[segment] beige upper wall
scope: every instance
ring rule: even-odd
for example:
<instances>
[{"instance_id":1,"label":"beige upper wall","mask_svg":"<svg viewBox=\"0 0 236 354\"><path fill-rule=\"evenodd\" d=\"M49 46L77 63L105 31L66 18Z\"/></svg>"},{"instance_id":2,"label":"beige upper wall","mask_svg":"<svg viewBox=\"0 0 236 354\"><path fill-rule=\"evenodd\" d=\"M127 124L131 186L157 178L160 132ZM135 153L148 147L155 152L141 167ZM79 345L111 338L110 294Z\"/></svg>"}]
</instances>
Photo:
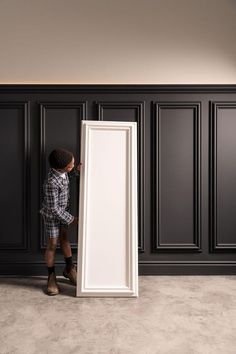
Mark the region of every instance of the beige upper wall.
<instances>
[{"instance_id":1,"label":"beige upper wall","mask_svg":"<svg viewBox=\"0 0 236 354\"><path fill-rule=\"evenodd\" d=\"M119 84L236 84L236 47L235 43L236 27L236 0L75 0L0 0L0 83L32 83Z\"/></svg>"}]
</instances>

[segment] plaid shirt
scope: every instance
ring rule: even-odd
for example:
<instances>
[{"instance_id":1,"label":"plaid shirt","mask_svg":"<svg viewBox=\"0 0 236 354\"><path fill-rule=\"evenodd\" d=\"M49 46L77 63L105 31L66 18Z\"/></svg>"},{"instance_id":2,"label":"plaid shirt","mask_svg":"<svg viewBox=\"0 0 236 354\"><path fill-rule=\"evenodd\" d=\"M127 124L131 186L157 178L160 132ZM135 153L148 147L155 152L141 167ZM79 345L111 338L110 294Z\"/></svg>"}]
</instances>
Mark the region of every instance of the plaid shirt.
<instances>
[{"instance_id":1,"label":"plaid shirt","mask_svg":"<svg viewBox=\"0 0 236 354\"><path fill-rule=\"evenodd\" d=\"M41 215L45 217L50 219L55 218L59 219L62 223L69 224L73 221L74 217L66 210L69 206L70 190L70 184L69 180L68 173L64 174L66 178L61 177L59 172L51 168L49 171L47 180L45 180L43 187L44 195L44 199L42 204L42 208L40 210ZM79 177L79 172L73 171L70 173L70 177Z\"/></svg>"}]
</instances>

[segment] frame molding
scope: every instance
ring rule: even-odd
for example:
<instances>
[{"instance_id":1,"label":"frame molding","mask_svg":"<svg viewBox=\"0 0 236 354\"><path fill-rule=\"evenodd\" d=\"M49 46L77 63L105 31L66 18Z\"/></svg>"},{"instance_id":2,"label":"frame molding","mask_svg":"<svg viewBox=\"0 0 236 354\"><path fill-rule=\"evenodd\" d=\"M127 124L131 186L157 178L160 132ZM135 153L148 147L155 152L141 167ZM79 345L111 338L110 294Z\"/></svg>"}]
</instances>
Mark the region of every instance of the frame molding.
<instances>
[{"instance_id":1,"label":"frame molding","mask_svg":"<svg viewBox=\"0 0 236 354\"><path fill-rule=\"evenodd\" d=\"M82 115L81 120L85 120L87 115L87 101L77 102L69 102L39 102L40 116L40 179L39 198L39 203L38 210L40 207L43 196L42 193L42 188L45 176L45 158L46 160L45 147L46 140L45 136L46 114L46 109L58 108L65 109L77 108L81 110ZM40 249L45 249L46 247L44 233L43 222L39 215L40 231ZM71 242L71 249L77 249L77 244ZM61 248L58 244L57 249Z\"/></svg>"},{"instance_id":2,"label":"frame molding","mask_svg":"<svg viewBox=\"0 0 236 354\"><path fill-rule=\"evenodd\" d=\"M236 101L210 101L210 113L209 136L209 214L210 236L210 251L215 252L219 251L223 252L227 251L232 252L236 252L236 242L229 244L223 243L219 243L217 233L217 114L219 108L234 108L236 113Z\"/></svg>"},{"instance_id":3,"label":"frame molding","mask_svg":"<svg viewBox=\"0 0 236 354\"><path fill-rule=\"evenodd\" d=\"M102 297L106 296L121 297L138 297L138 272L137 215L137 122L82 121L81 160L83 164L80 174L80 193L79 238L80 250L78 250L79 269L77 285L77 297L87 296ZM117 190L117 179L113 178L118 170L114 165L113 174L109 174L110 178L106 180L107 188L104 197L100 189L100 183L111 167L108 162L113 161L113 155L121 157L121 162L124 152L127 157L123 173L123 181L126 181L124 189L111 196L110 192L111 188ZM113 222L120 211L120 229L114 232L113 240L111 240L113 233ZM107 225L100 221L100 215L106 215ZM103 170L101 175L99 162L95 163L99 154ZM92 179L99 185L95 189L95 184L90 184L90 192L87 186ZM112 140L110 131L116 132L116 139ZM124 216L122 207L124 200L126 204L126 212ZM93 150L89 149L93 138ZM107 144L112 151L107 153ZM100 202L105 199L103 209ZM115 206L110 215L111 205ZM114 231L118 224L114 222ZM93 228L90 221L93 217ZM93 209L90 216L88 211ZM124 186L122 181L119 186ZM107 159L101 159L105 155ZM121 133L118 140L118 133ZM123 143L122 152L120 149ZM99 209L99 213L95 212Z\"/></svg>"},{"instance_id":4,"label":"frame molding","mask_svg":"<svg viewBox=\"0 0 236 354\"><path fill-rule=\"evenodd\" d=\"M196 251L201 252L201 102L153 102L153 117L152 154L153 152L152 161L153 170L152 175L153 180L152 183L153 196L152 202L153 210L152 214L153 236L153 251L180 251L184 252L189 251ZM159 174L160 168L159 164L160 158L160 148L159 144L160 140L160 131L159 127L160 123L160 110L164 108L174 109L178 108L187 109L192 108L194 113L194 191L194 241L192 244L186 243L176 244L163 244L160 240L160 209L159 205L160 187L160 181Z\"/></svg>"},{"instance_id":5,"label":"frame molding","mask_svg":"<svg viewBox=\"0 0 236 354\"><path fill-rule=\"evenodd\" d=\"M145 251L145 234L144 230L145 216L143 205L144 207L145 193L145 101L125 101L127 102L119 101L121 102L113 101L112 102L106 101L100 101L96 102L97 106L98 116L98 121L103 121L104 114L104 110L109 109L115 109L119 110L126 109L134 109L137 114L137 125L138 163L138 177L141 176L138 179L138 224L139 246L138 248L140 253Z\"/></svg>"},{"instance_id":6,"label":"frame molding","mask_svg":"<svg viewBox=\"0 0 236 354\"><path fill-rule=\"evenodd\" d=\"M24 133L23 137L24 141L24 146L23 177L23 211L24 209L23 216L24 220L23 221L23 243L21 244L0 244L0 250L9 250L16 251L14 250L26 251L28 252L30 248L30 241L29 237L30 231L30 208L31 210L30 203L30 170L30 102L20 101L10 101L6 102L0 102L0 107L3 107L7 109L19 108L23 110L24 119L23 123L24 127L23 126Z\"/></svg>"}]
</instances>

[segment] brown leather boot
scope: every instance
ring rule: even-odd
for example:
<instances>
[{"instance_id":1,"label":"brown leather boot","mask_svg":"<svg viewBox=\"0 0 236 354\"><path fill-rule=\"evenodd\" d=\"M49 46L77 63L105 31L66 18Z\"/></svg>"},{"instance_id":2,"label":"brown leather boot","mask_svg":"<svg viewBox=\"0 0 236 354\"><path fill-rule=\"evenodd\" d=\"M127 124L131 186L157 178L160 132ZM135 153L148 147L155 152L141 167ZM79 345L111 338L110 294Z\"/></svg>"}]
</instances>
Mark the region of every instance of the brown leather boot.
<instances>
[{"instance_id":1,"label":"brown leather boot","mask_svg":"<svg viewBox=\"0 0 236 354\"><path fill-rule=\"evenodd\" d=\"M70 278L69 279L73 285L76 285L77 281L77 274L76 265L75 267L74 263L69 271L67 271L66 266L63 272L63 276L66 278Z\"/></svg>"},{"instance_id":2,"label":"brown leather boot","mask_svg":"<svg viewBox=\"0 0 236 354\"><path fill-rule=\"evenodd\" d=\"M55 273L54 272L52 273L48 276L47 287L48 296L49 295L55 295L59 294L59 289L57 284L56 277Z\"/></svg>"}]
</instances>

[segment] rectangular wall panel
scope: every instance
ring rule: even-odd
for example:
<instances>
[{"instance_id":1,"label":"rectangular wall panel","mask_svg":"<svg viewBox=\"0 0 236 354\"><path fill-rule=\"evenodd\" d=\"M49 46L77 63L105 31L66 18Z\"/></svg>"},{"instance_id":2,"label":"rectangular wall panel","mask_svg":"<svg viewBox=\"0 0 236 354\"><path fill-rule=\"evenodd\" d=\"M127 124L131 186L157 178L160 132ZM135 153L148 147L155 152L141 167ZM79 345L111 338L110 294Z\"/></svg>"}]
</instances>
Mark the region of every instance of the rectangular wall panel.
<instances>
[{"instance_id":1,"label":"rectangular wall panel","mask_svg":"<svg viewBox=\"0 0 236 354\"><path fill-rule=\"evenodd\" d=\"M145 252L144 225L144 208L143 208L145 201L144 187L145 165L145 157L144 153L145 139L145 102L135 102L131 101L119 102L114 102L109 101L105 102L97 102L98 120L103 121L109 121L112 116L112 121L124 121L137 122L137 136L138 166L138 226L139 248L139 252Z\"/></svg>"},{"instance_id":2,"label":"rectangular wall panel","mask_svg":"<svg viewBox=\"0 0 236 354\"><path fill-rule=\"evenodd\" d=\"M27 249L29 222L29 191L30 187L29 182L29 114L28 103L22 102L0 102L0 158L1 172L0 176L1 194L0 202L1 228L0 249L16 249L21 250Z\"/></svg>"},{"instance_id":3,"label":"rectangular wall panel","mask_svg":"<svg viewBox=\"0 0 236 354\"><path fill-rule=\"evenodd\" d=\"M154 219L156 221L154 250L200 250L200 221L199 216L200 204L200 109L199 104L187 103L155 103L154 106L154 148L156 152L154 164L155 168L154 170L155 196Z\"/></svg>"},{"instance_id":4,"label":"rectangular wall panel","mask_svg":"<svg viewBox=\"0 0 236 354\"><path fill-rule=\"evenodd\" d=\"M211 141L210 139L211 153L210 157L211 167L211 183L210 187L211 195L210 203L211 209L210 216L211 214L211 231L212 251L223 251L227 250L232 252L236 252L236 190L235 186L236 182L236 102L212 102L211 107L211 112L212 114L210 123Z\"/></svg>"},{"instance_id":5,"label":"rectangular wall panel","mask_svg":"<svg viewBox=\"0 0 236 354\"><path fill-rule=\"evenodd\" d=\"M82 137L81 160L83 164L81 172L81 186L79 224L79 246L78 255L79 269L77 287L77 296L129 296L134 297L138 296L138 246L137 223L137 133L136 122L104 122L82 121Z\"/></svg>"},{"instance_id":6,"label":"rectangular wall panel","mask_svg":"<svg viewBox=\"0 0 236 354\"><path fill-rule=\"evenodd\" d=\"M75 157L75 165L79 164L80 148L80 128L81 120L86 118L86 102L59 102L55 103L49 102L40 104L41 149L40 155L41 163L41 180L40 185L41 195L40 199L42 202L42 188L44 180L47 176L48 171L49 171L48 156L51 151L56 148L63 148L72 152ZM76 179L71 179L70 186L70 191L71 197L70 202L72 215L78 215L78 200L79 192L78 188L79 184ZM75 229L72 229L70 236L71 244L73 248L77 248L77 235ZM46 243L42 219L41 220L41 248L46 248Z\"/></svg>"}]
</instances>

